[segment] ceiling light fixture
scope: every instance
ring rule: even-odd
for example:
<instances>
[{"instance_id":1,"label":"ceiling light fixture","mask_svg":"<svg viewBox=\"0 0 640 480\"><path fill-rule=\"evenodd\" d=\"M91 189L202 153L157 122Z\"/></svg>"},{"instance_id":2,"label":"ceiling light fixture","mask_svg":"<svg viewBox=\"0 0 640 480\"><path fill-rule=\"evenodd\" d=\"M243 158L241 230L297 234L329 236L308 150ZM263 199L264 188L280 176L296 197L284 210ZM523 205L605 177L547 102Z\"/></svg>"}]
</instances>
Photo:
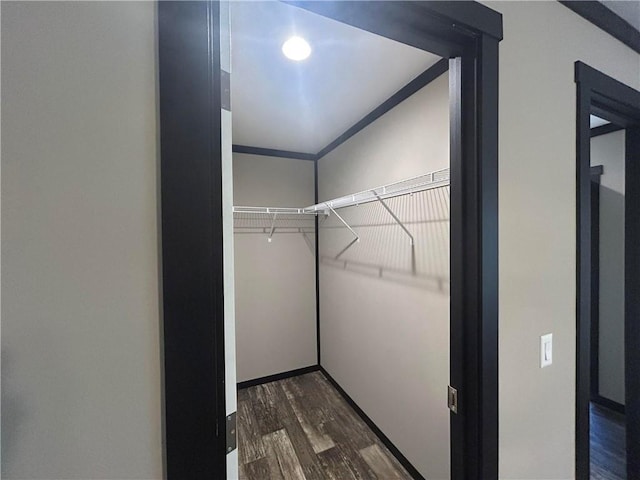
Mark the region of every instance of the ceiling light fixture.
<instances>
[{"instance_id":1,"label":"ceiling light fixture","mask_svg":"<svg viewBox=\"0 0 640 480\"><path fill-rule=\"evenodd\" d=\"M302 38L297 36L293 36L286 41L282 46L282 51L285 56L290 59L296 61L301 61L309 57L311 53L311 48L307 41Z\"/></svg>"}]
</instances>

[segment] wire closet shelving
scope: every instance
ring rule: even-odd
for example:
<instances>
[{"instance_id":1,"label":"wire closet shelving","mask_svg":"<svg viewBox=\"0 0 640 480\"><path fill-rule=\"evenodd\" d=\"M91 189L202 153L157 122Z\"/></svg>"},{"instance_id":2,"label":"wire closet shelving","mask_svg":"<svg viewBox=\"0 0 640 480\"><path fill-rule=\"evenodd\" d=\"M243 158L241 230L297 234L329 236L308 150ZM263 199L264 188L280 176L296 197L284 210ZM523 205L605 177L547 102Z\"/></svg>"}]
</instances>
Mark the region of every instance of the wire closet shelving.
<instances>
[{"instance_id":1,"label":"wire closet shelving","mask_svg":"<svg viewBox=\"0 0 640 480\"><path fill-rule=\"evenodd\" d=\"M449 169L446 168L389 184L369 189L330 200L306 207L276 207L254 206L233 206L233 213L240 213L272 216L277 215L307 215L328 214L331 209L338 209L408 194L412 194L431 189L449 185L450 179Z\"/></svg>"},{"instance_id":2,"label":"wire closet shelving","mask_svg":"<svg viewBox=\"0 0 640 480\"><path fill-rule=\"evenodd\" d=\"M315 225L315 217L333 214L353 234L354 238L336 257L338 258L355 243L359 241L359 236L336 210L376 201L381 203L395 221L407 235L411 246L414 247L414 239L411 233L385 202L386 199L417 193L449 185L450 181L450 170L446 168L407 179L354 193L306 207L274 207L252 206L233 206L235 232L249 230L267 233L269 242L276 231L284 233L301 233L305 235L312 232Z\"/></svg>"},{"instance_id":3,"label":"wire closet shelving","mask_svg":"<svg viewBox=\"0 0 640 480\"><path fill-rule=\"evenodd\" d=\"M450 177L449 169L446 168L389 184L369 189L356 193L347 195L311 206L304 209L306 211L325 211L328 209L338 209L363 204L374 201L378 201L403 195L412 194L439 187L449 185Z\"/></svg>"}]
</instances>

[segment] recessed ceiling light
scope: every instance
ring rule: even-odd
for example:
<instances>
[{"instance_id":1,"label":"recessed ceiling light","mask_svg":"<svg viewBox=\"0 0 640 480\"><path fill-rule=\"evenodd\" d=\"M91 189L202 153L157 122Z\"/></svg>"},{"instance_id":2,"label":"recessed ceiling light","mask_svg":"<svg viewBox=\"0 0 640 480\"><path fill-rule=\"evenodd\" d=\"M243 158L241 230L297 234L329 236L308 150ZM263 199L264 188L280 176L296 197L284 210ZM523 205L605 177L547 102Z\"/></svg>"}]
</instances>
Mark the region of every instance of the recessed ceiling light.
<instances>
[{"instance_id":1,"label":"recessed ceiling light","mask_svg":"<svg viewBox=\"0 0 640 480\"><path fill-rule=\"evenodd\" d=\"M288 58L295 61L300 61L305 59L309 56L311 52L311 48L307 41L302 38L297 36L294 36L290 38L283 44L282 49L283 54Z\"/></svg>"}]
</instances>

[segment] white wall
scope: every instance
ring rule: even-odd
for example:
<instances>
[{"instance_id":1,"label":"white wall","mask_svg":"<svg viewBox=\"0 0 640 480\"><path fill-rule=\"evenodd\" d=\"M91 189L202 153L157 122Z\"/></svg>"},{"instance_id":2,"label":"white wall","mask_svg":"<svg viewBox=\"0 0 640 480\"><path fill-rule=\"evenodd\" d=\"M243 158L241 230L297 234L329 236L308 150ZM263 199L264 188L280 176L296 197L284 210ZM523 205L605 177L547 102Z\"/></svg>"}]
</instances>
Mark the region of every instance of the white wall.
<instances>
[{"instance_id":1,"label":"white wall","mask_svg":"<svg viewBox=\"0 0 640 480\"><path fill-rule=\"evenodd\" d=\"M499 351L500 425L500 477L504 479L568 479L574 477L575 439L575 411L576 255L575 146L576 87L574 81L574 61L580 60L635 88L640 88L640 56L633 51L557 2L487 2L491 8L503 13L504 39L500 45L499 215L500 221ZM554 335L553 366L539 369L539 336L550 332Z\"/></svg>"},{"instance_id":2,"label":"white wall","mask_svg":"<svg viewBox=\"0 0 640 480\"><path fill-rule=\"evenodd\" d=\"M416 239L416 275L411 274L411 252L408 238L379 204L373 203L341 210L340 214L355 227L362 239L335 262L334 257L351 239L350 234L333 215L320 228L320 295L321 363L327 370L424 476L430 479L449 478L449 412L446 405L446 389L449 377L449 222L448 187L389 200L389 205L407 224ZM325 200L448 167L449 155L448 75L445 74L384 115L319 161L319 200Z\"/></svg>"},{"instance_id":3,"label":"white wall","mask_svg":"<svg viewBox=\"0 0 640 480\"><path fill-rule=\"evenodd\" d=\"M237 372L238 381L248 380L317 364L315 276L315 247L298 233L275 233L271 242L267 242L268 234L256 233L254 229L237 229L234 236L235 262ZM310 161L233 153L234 204L245 206L302 207L314 204L314 164ZM254 221L243 221L241 225L247 227L256 226ZM310 233L308 240L315 243L315 233ZM307 226L314 226L311 220L306 222Z\"/></svg>"},{"instance_id":4,"label":"white wall","mask_svg":"<svg viewBox=\"0 0 640 480\"><path fill-rule=\"evenodd\" d=\"M155 41L155 4L148 2L62 3L2 2L2 476L6 479L157 479L162 477L160 339L158 286L157 159Z\"/></svg>"},{"instance_id":5,"label":"white wall","mask_svg":"<svg viewBox=\"0 0 640 480\"><path fill-rule=\"evenodd\" d=\"M622 404L625 403L624 323L624 277L625 255L624 243L625 141L625 130L591 138L591 165L603 165L604 173L600 178L600 226L599 271L600 277L599 290L599 395Z\"/></svg>"}]
</instances>

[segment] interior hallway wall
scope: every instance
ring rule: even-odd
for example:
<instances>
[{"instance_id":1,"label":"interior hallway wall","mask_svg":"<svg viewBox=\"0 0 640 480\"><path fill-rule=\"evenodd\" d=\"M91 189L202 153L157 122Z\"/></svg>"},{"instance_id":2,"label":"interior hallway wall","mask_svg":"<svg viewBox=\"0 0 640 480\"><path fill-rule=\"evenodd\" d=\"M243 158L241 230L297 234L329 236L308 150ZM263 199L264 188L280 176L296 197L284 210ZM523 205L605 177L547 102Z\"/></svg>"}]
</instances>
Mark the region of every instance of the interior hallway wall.
<instances>
[{"instance_id":1,"label":"interior hallway wall","mask_svg":"<svg viewBox=\"0 0 640 480\"><path fill-rule=\"evenodd\" d=\"M604 173L600 178L600 226L599 271L600 275L599 290L599 391L601 396L621 404L625 405L624 318L624 296L625 242L624 238L625 224L624 212L625 178L625 131L616 132L591 138L591 165L603 165Z\"/></svg>"},{"instance_id":2,"label":"interior hallway wall","mask_svg":"<svg viewBox=\"0 0 640 480\"><path fill-rule=\"evenodd\" d=\"M2 2L2 400L2 478L7 479L162 479L161 376L158 257L155 4L148 2Z\"/></svg>"},{"instance_id":3,"label":"interior hallway wall","mask_svg":"<svg viewBox=\"0 0 640 480\"><path fill-rule=\"evenodd\" d=\"M267 241L268 233L240 233L236 230L234 237L236 311L237 377L239 382L317 364L315 274L315 233L308 234L307 240L299 233L274 233L271 243ZM314 163L310 161L233 153L234 204L245 206L302 207L314 204Z\"/></svg>"},{"instance_id":4,"label":"interior hallway wall","mask_svg":"<svg viewBox=\"0 0 640 480\"><path fill-rule=\"evenodd\" d=\"M361 240L336 260L335 256L353 238L332 214L320 228L320 294L321 364L427 479L443 479L449 476L449 412L445 403L449 374L449 228L448 187L389 200L389 205L403 219L416 238L416 276L411 273L411 251L408 238L378 202L342 209L340 213L361 236ZM444 74L368 126L319 161L319 201L325 200L449 167L449 111L448 74Z\"/></svg>"},{"instance_id":5,"label":"interior hallway wall","mask_svg":"<svg viewBox=\"0 0 640 480\"><path fill-rule=\"evenodd\" d=\"M500 44L499 191L499 468L501 479L574 479L575 449L576 279L576 87L574 80L574 62L579 60L635 88L640 90L640 55L557 2L519 1L486 2L490 8L503 13L504 39ZM540 336L551 332L553 336L553 366L540 369Z\"/></svg>"}]
</instances>

